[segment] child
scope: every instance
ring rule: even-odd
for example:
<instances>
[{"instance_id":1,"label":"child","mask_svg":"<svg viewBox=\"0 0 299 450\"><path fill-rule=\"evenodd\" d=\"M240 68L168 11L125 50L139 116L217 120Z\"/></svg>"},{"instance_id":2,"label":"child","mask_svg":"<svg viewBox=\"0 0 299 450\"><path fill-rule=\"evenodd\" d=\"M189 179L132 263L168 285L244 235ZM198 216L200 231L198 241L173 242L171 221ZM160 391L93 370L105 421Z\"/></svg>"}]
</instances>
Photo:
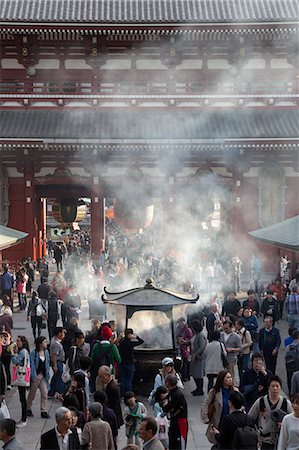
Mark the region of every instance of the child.
<instances>
[{"instance_id":1,"label":"child","mask_svg":"<svg viewBox=\"0 0 299 450\"><path fill-rule=\"evenodd\" d=\"M159 386L156 391L155 394L154 413L157 425L157 430L156 439L160 440L165 449L169 449L169 440L168 436L169 422L165 414L162 409L162 404L164 400L168 393L166 386Z\"/></svg>"},{"instance_id":2,"label":"child","mask_svg":"<svg viewBox=\"0 0 299 450\"><path fill-rule=\"evenodd\" d=\"M126 430L127 442L128 444L132 444L135 437L135 442L140 448L142 447L141 442L139 438L139 428L141 420L147 416L147 410L143 403L137 401L135 394L130 391L124 394L124 401L125 405L124 412L124 418L126 426Z\"/></svg>"}]
</instances>

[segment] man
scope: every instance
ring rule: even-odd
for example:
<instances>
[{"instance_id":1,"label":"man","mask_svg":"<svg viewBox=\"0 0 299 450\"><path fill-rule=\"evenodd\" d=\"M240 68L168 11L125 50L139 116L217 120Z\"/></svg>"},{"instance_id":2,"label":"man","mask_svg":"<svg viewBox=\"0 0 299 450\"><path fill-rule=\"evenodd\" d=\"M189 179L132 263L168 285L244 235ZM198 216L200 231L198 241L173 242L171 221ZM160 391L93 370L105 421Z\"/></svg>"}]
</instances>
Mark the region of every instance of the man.
<instances>
[{"instance_id":1,"label":"man","mask_svg":"<svg viewBox=\"0 0 299 450\"><path fill-rule=\"evenodd\" d=\"M1 276L1 282L2 296L7 295L9 296L12 312L13 310L13 295L14 279L13 275L8 269L8 267L4 267L3 272Z\"/></svg>"},{"instance_id":2,"label":"man","mask_svg":"<svg viewBox=\"0 0 299 450\"><path fill-rule=\"evenodd\" d=\"M251 359L252 367L244 372L241 379L240 391L244 394L246 402L246 409L249 410L252 405L256 400L258 398L266 395L270 378L273 376L272 372L266 369L264 363L261 353L258 352L253 354Z\"/></svg>"},{"instance_id":3,"label":"man","mask_svg":"<svg viewBox=\"0 0 299 450\"><path fill-rule=\"evenodd\" d=\"M101 327L101 322L99 318L93 318L91 321L91 330L86 333L86 335L85 342L90 344L90 347L92 351L92 347L96 340L99 334L99 331Z\"/></svg>"},{"instance_id":4,"label":"man","mask_svg":"<svg viewBox=\"0 0 299 450\"><path fill-rule=\"evenodd\" d=\"M55 244L53 249L54 253L54 257L57 267L57 272L60 272L62 269L62 252L61 247L57 244Z\"/></svg>"},{"instance_id":5,"label":"man","mask_svg":"<svg viewBox=\"0 0 299 450\"><path fill-rule=\"evenodd\" d=\"M254 422L244 411L245 399L243 395L240 392L236 391L230 394L228 403L230 413L221 419L219 431L214 427L211 431L215 438L218 444L217 448L226 449L238 448L239 449L244 448L240 443L236 443L237 438L235 435L237 429L241 427L241 432L248 446L246 448L253 450L257 449L258 439L258 433L253 430ZM248 432L243 427L247 426L252 427L252 431L249 430L249 434L244 435Z\"/></svg>"},{"instance_id":6,"label":"man","mask_svg":"<svg viewBox=\"0 0 299 450\"><path fill-rule=\"evenodd\" d=\"M90 420L85 424L82 435L82 448L96 448L106 450L115 450L112 433L110 426L106 421L102 420L103 416L103 408L101 404L97 402L94 402L89 405L89 414Z\"/></svg>"},{"instance_id":7,"label":"man","mask_svg":"<svg viewBox=\"0 0 299 450\"><path fill-rule=\"evenodd\" d=\"M238 355L242 348L242 342L240 337L237 333L233 331L233 324L230 320L226 320L223 324L223 332L220 333L220 340L224 345L225 349L227 353L228 369L233 377L235 386L238 387L239 383L239 377L237 367L237 361Z\"/></svg>"},{"instance_id":8,"label":"man","mask_svg":"<svg viewBox=\"0 0 299 450\"><path fill-rule=\"evenodd\" d=\"M0 440L4 441L4 445L2 448L6 450L24 450L24 447L22 443L18 440L17 440L15 436L16 432L16 422L12 419L4 419L0 420Z\"/></svg>"},{"instance_id":9,"label":"man","mask_svg":"<svg viewBox=\"0 0 299 450\"><path fill-rule=\"evenodd\" d=\"M119 389L117 383L113 379L110 367L106 366L102 366L99 368L98 375L104 386L104 391L106 392L108 400L108 406L115 412L117 420L118 430L124 423L121 409L120 398L120 394Z\"/></svg>"},{"instance_id":10,"label":"man","mask_svg":"<svg viewBox=\"0 0 299 450\"><path fill-rule=\"evenodd\" d=\"M249 289L247 292L248 297L247 298L244 302L243 305L243 309L247 308L251 309L252 313L256 315L258 315L260 309L258 301L256 298L256 294L254 290L253 289Z\"/></svg>"},{"instance_id":11,"label":"man","mask_svg":"<svg viewBox=\"0 0 299 450\"><path fill-rule=\"evenodd\" d=\"M235 318L237 315L237 311L240 306L241 306L240 302L236 297L236 292L232 291L233 292L228 293L227 297L223 304L222 311L222 316L227 317Z\"/></svg>"},{"instance_id":12,"label":"man","mask_svg":"<svg viewBox=\"0 0 299 450\"><path fill-rule=\"evenodd\" d=\"M187 414L187 404L183 393L177 385L177 376L170 373L165 379L165 385L168 391L168 394L164 401L163 412L167 413L170 417L169 436L169 448L173 450L182 450L186 448L187 444L188 425Z\"/></svg>"},{"instance_id":13,"label":"man","mask_svg":"<svg viewBox=\"0 0 299 450\"><path fill-rule=\"evenodd\" d=\"M48 284L48 278L44 276L44 277L41 278L41 285L40 283L37 289L38 295L40 299L44 300L44 304L45 303L48 301L49 291L50 293L50 288Z\"/></svg>"},{"instance_id":14,"label":"man","mask_svg":"<svg viewBox=\"0 0 299 450\"><path fill-rule=\"evenodd\" d=\"M261 311L264 317L271 317L272 319L273 327L275 324L275 322L278 318L278 304L273 292L271 289L267 289L266 296L263 301Z\"/></svg>"},{"instance_id":15,"label":"man","mask_svg":"<svg viewBox=\"0 0 299 450\"><path fill-rule=\"evenodd\" d=\"M290 395L292 399L292 396L298 393L299 393L299 370L295 372L294 372L292 376L291 383L291 390Z\"/></svg>"},{"instance_id":16,"label":"man","mask_svg":"<svg viewBox=\"0 0 299 450\"><path fill-rule=\"evenodd\" d=\"M49 274L49 266L47 262L46 257L44 257L39 261L38 265L37 269L38 269L40 276L40 282L42 283L43 278L48 278Z\"/></svg>"},{"instance_id":17,"label":"man","mask_svg":"<svg viewBox=\"0 0 299 450\"><path fill-rule=\"evenodd\" d=\"M267 368L275 375L277 360L278 353L281 343L281 339L279 330L273 326L273 318L267 315L264 320L264 326L259 332L259 344L260 350L262 354Z\"/></svg>"},{"instance_id":18,"label":"man","mask_svg":"<svg viewBox=\"0 0 299 450\"><path fill-rule=\"evenodd\" d=\"M181 374L184 382L190 380L190 376L191 344L191 339L193 335L192 330L188 326L184 317L181 317L177 320L176 335L177 342L180 348L180 352L182 359L182 365Z\"/></svg>"},{"instance_id":19,"label":"man","mask_svg":"<svg viewBox=\"0 0 299 450\"><path fill-rule=\"evenodd\" d=\"M56 327L54 331L54 336L51 340L50 347L50 351L51 363L54 374L53 374L50 385L50 390L47 396L53 397L56 392L63 393L65 387L63 382L61 378L63 371L63 364L65 361L65 354L64 349L62 345L62 341L65 336L65 330L61 327Z\"/></svg>"},{"instance_id":20,"label":"man","mask_svg":"<svg viewBox=\"0 0 299 450\"><path fill-rule=\"evenodd\" d=\"M289 393L291 392L291 380L294 372L298 371L299 369L299 330L295 330L292 334L293 339L293 343L287 346L285 354L285 358L287 377L287 381Z\"/></svg>"},{"instance_id":21,"label":"man","mask_svg":"<svg viewBox=\"0 0 299 450\"><path fill-rule=\"evenodd\" d=\"M269 289L271 289L276 297L278 310L278 320L282 319L283 314L283 310L286 293L287 292L285 287L281 282L280 278L276 278L274 282L269 285Z\"/></svg>"},{"instance_id":22,"label":"man","mask_svg":"<svg viewBox=\"0 0 299 450\"><path fill-rule=\"evenodd\" d=\"M142 449L145 450L164 450L164 447L160 441L156 438L157 428L157 424L154 418L152 417L146 417L141 421L139 431L139 437L144 441Z\"/></svg>"},{"instance_id":23,"label":"man","mask_svg":"<svg viewBox=\"0 0 299 450\"><path fill-rule=\"evenodd\" d=\"M59 407L56 411L55 416L56 422L56 426L52 429L45 433L41 437L41 445L40 450L77 450L81 449L79 438L77 432L75 428L71 428L71 424L72 418L71 411L67 408L63 407Z\"/></svg>"},{"instance_id":24,"label":"man","mask_svg":"<svg viewBox=\"0 0 299 450\"><path fill-rule=\"evenodd\" d=\"M207 337L209 341L210 343L211 341L211 337L213 332L217 330L215 328L220 322L219 307L217 303L213 303L211 306L211 311L208 315L206 321Z\"/></svg>"},{"instance_id":25,"label":"man","mask_svg":"<svg viewBox=\"0 0 299 450\"><path fill-rule=\"evenodd\" d=\"M286 301L287 315L289 327L293 326L297 329L299 329L299 300L298 289L298 285L294 285L291 292Z\"/></svg>"}]
</instances>

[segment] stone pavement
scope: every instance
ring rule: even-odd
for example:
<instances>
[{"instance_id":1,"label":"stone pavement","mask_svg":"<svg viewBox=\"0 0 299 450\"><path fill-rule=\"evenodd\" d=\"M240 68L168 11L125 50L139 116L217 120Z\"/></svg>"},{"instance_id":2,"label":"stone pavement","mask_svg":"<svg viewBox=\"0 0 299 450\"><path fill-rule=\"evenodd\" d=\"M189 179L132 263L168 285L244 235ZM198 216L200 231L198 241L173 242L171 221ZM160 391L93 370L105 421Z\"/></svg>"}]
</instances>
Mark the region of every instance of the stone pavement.
<instances>
[{"instance_id":1,"label":"stone pavement","mask_svg":"<svg viewBox=\"0 0 299 450\"><path fill-rule=\"evenodd\" d=\"M25 450L35 450L40 448L40 438L41 434L53 427L55 423L55 411L61 404L55 400L48 400L50 419L40 419L40 395L38 391L32 407L34 418L28 418L28 423L26 427L18 430L18 439L23 442ZM202 424L200 418L200 409L203 397L194 397L189 393L195 386L193 381L185 383L185 394L188 405L189 419L188 450L209 450L211 445L207 440L205 435L206 425ZM13 314L14 327L13 334L14 340L19 335L24 335L29 339L30 349L34 348L33 343L33 338L30 323L26 321L26 312L17 312ZM12 418L18 421L21 415L21 411L17 388L15 386L11 391L7 391L6 401ZM88 304L83 302L82 309L80 316L80 327L83 331L87 331L91 325L88 316ZM286 379L283 359L284 349L282 345L279 356L277 373L283 378L284 386L284 390L286 387ZM125 431L124 426L120 429L118 441L118 450L126 445ZM283 338L287 335L287 324L285 320L278 324ZM152 415L152 410L145 398L140 398L145 404L148 409L149 415ZM48 339L48 332L44 334ZM206 384L204 390L206 391Z\"/></svg>"}]
</instances>

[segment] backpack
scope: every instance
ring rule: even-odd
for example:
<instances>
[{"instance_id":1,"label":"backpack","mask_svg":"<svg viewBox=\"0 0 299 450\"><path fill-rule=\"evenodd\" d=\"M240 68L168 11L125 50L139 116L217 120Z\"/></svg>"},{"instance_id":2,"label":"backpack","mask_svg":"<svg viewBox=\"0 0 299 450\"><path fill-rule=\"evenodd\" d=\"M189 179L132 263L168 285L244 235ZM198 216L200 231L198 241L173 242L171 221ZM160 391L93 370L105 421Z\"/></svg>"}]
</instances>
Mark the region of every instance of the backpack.
<instances>
[{"instance_id":1,"label":"backpack","mask_svg":"<svg viewBox=\"0 0 299 450\"><path fill-rule=\"evenodd\" d=\"M259 406L259 410L260 412L264 412L266 408L265 403L264 397L261 397L260 399ZM288 411L288 406L286 398L283 398L283 400L281 406L281 410L285 412L286 414Z\"/></svg>"},{"instance_id":2,"label":"backpack","mask_svg":"<svg viewBox=\"0 0 299 450\"><path fill-rule=\"evenodd\" d=\"M258 442L258 438L259 434L253 425L250 425L248 416L246 416L246 420L247 424L236 428L233 438L232 443L232 449L239 450L247 449L250 450L257 450ZM237 425L235 421L232 418L233 424Z\"/></svg>"},{"instance_id":3,"label":"backpack","mask_svg":"<svg viewBox=\"0 0 299 450\"><path fill-rule=\"evenodd\" d=\"M299 344L297 344L291 343L287 348L285 355L285 360L286 368L287 372L291 372L292 373L298 370L299 370Z\"/></svg>"},{"instance_id":4,"label":"backpack","mask_svg":"<svg viewBox=\"0 0 299 450\"><path fill-rule=\"evenodd\" d=\"M96 365L98 369L100 367L103 365L110 367L110 366L112 363L112 353L111 355L112 345L114 344L110 344L107 350L104 350L104 345L100 343L98 343L100 352L96 361Z\"/></svg>"}]
</instances>

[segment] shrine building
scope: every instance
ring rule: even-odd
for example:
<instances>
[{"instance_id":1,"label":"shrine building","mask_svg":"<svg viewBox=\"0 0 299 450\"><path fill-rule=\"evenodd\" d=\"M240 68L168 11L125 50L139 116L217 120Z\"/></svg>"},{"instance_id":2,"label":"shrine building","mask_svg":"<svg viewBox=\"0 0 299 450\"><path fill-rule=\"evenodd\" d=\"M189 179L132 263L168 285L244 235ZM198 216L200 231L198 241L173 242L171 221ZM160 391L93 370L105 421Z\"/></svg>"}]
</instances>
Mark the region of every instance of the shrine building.
<instances>
[{"instance_id":1,"label":"shrine building","mask_svg":"<svg viewBox=\"0 0 299 450\"><path fill-rule=\"evenodd\" d=\"M1 51L0 102L0 223L30 234L22 243L5 251L4 256L13 262L30 254L35 260L45 253L47 199L91 198L91 252L97 256L105 242L105 199L117 198L123 202L122 192L128 188L137 203L144 197L158 198L162 202L165 221L175 223L179 214L186 205L203 204L210 198L218 207L218 226L236 239L240 257L246 257L247 243L268 255L269 265L278 254L275 248L253 240L248 233L299 214L299 147L298 0L0 0Z\"/></svg>"}]
</instances>

